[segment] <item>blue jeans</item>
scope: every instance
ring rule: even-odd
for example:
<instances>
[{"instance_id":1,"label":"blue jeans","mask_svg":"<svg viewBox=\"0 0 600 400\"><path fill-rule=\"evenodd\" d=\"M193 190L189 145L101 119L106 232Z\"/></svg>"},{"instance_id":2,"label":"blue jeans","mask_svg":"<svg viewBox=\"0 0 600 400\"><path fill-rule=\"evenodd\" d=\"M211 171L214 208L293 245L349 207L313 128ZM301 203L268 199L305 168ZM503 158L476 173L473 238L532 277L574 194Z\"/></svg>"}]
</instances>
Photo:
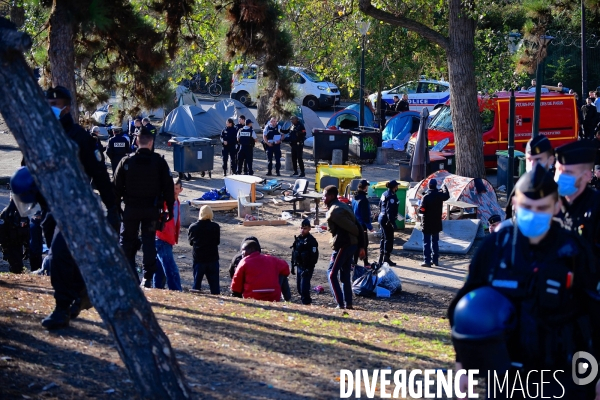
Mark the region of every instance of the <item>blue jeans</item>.
<instances>
[{"instance_id":1,"label":"blue jeans","mask_svg":"<svg viewBox=\"0 0 600 400\"><path fill-rule=\"evenodd\" d=\"M210 288L211 294L220 294L219 269L219 264L218 260L213 262L203 263L193 263L193 276L194 278L193 289L197 290L201 290L201 286L203 278L205 274Z\"/></svg>"},{"instance_id":2,"label":"blue jeans","mask_svg":"<svg viewBox=\"0 0 600 400\"><path fill-rule=\"evenodd\" d=\"M358 246L354 245L351 245L338 250L334 250L331 256L328 271L328 280L334 297L340 308L348 307L352 307L352 293L351 270L351 262ZM338 279L338 273L339 275L339 282Z\"/></svg>"},{"instance_id":3,"label":"blue jeans","mask_svg":"<svg viewBox=\"0 0 600 400\"><path fill-rule=\"evenodd\" d=\"M423 248L424 262L427 264L438 264L439 260L439 233L431 234L423 233Z\"/></svg>"},{"instance_id":4,"label":"blue jeans","mask_svg":"<svg viewBox=\"0 0 600 400\"><path fill-rule=\"evenodd\" d=\"M306 269L299 266L297 268L297 290L301 297L302 304L308 305L312 303L310 294L311 288L311 280L314 272L314 268Z\"/></svg>"},{"instance_id":5,"label":"blue jeans","mask_svg":"<svg viewBox=\"0 0 600 400\"><path fill-rule=\"evenodd\" d=\"M159 239L155 239L155 243L157 254L157 268L153 278L153 288L165 289L165 279L169 290L173 290L182 291L180 275L179 272L178 267L174 259L172 250L173 246Z\"/></svg>"}]
</instances>

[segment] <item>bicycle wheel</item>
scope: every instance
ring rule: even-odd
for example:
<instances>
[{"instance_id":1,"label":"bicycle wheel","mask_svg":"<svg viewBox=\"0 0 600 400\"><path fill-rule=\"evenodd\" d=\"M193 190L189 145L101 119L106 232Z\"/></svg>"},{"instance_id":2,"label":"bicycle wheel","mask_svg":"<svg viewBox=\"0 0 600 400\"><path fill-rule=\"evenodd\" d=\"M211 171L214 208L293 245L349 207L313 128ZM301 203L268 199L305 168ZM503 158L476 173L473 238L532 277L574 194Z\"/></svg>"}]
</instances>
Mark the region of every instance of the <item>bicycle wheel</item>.
<instances>
[{"instance_id":1,"label":"bicycle wheel","mask_svg":"<svg viewBox=\"0 0 600 400\"><path fill-rule=\"evenodd\" d=\"M222 88L219 84L215 83L209 87L209 94L214 97L216 97L220 96L222 92Z\"/></svg>"}]
</instances>

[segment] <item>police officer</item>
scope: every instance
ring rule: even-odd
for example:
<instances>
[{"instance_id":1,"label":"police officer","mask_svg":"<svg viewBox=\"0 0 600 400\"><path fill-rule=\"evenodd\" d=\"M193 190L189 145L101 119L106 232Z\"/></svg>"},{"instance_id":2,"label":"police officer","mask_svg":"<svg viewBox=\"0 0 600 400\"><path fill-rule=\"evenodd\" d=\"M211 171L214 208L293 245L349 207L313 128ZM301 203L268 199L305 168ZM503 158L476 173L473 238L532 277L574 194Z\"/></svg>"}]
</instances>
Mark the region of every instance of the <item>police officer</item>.
<instances>
[{"instance_id":1,"label":"police officer","mask_svg":"<svg viewBox=\"0 0 600 400\"><path fill-rule=\"evenodd\" d=\"M263 142L265 142L268 161L268 171L266 175L268 176L272 176L273 157L275 157L276 176L280 176L281 160L281 135L276 117L272 117L269 122L265 127L263 133Z\"/></svg>"},{"instance_id":2,"label":"police officer","mask_svg":"<svg viewBox=\"0 0 600 400\"><path fill-rule=\"evenodd\" d=\"M223 146L222 150L223 170L224 176L228 175L227 174L228 164L228 157L231 162L231 174L235 174L237 171L237 135L238 129L234 126L234 122L232 118L228 118L226 123L226 127L221 133L220 138Z\"/></svg>"},{"instance_id":3,"label":"police officer","mask_svg":"<svg viewBox=\"0 0 600 400\"><path fill-rule=\"evenodd\" d=\"M125 205L120 234L120 242L134 272L137 276L135 257L139 243L138 235L141 227L144 273L142 283L143 287L151 287L153 275L156 270L156 259L155 236L159 218L173 219L174 191L174 185L167 162L159 155L152 151L153 135L144 127L140 127L138 137L138 150L122 160L117 167L115 174L115 187L118 199L124 201ZM168 217L160 214L165 202L167 206Z\"/></svg>"},{"instance_id":4,"label":"police officer","mask_svg":"<svg viewBox=\"0 0 600 400\"><path fill-rule=\"evenodd\" d=\"M3 259L9 263L9 272L18 274L22 273L24 268L23 261L24 255L28 247L30 232L28 218L21 216L18 209L12 194L9 204L0 213L0 246L2 250Z\"/></svg>"},{"instance_id":5,"label":"police officer","mask_svg":"<svg viewBox=\"0 0 600 400\"><path fill-rule=\"evenodd\" d=\"M113 127L112 132L113 130L114 135L108 141L106 153L111 162L111 166L113 173L113 177L119 163L125 156L131 152L130 145L130 138L123 131L121 127Z\"/></svg>"},{"instance_id":6,"label":"police officer","mask_svg":"<svg viewBox=\"0 0 600 400\"><path fill-rule=\"evenodd\" d=\"M99 192L102 201L107 209L107 220L117 231L119 224L119 215L113 189L108 173L92 138L81 126L75 123L70 112L72 98L69 90L61 86L47 89L46 95L47 101L64 130L66 137L77 144L79 159L92 183ZM51 282L55 291L54 295L56 303L54 311L42 321L42 326L49 330L67 327L71 318L76 318L79 314L80 310L91 307L83 279L66 243L60 231L55 226L48 256L51 270ZM56 224L45 202L41 201L40 205L47 215L42 224L45 233L48 229Z\"/></svg>"},{"instance_id":7,"label":"police officer","mask_svg":"<svg viewBox=\"0 0 600 400\"><path fill-rule=\"evenodd\" d=\"M301 222L300 235L296 236L292 247L292 261L291 259L292 270L297 266L297 290L301 297L302 304L309 305L312 301L310 296L311 286L311 281L319 255L318 248L318 243L314 237L310 234L311 226L309 219L305 219Z\"/></svg>"},{"instance_id":8,"label":"police officer","mask_svg":"<svg viewBox=\"0 0 600 400\"><path fill-rule=\"evenodd\" d=\"M156 128L152 123L151 125L149 118L145 117L142 120L142 126L146 128L154 138L152 150L154 151L155 146L157 138L157 132L158 132Z\"/></svg>"},{"instance_id":9,"label":"police officer","mask_svg":"<svg viewBox=\"0 0 600 400\"><path fill-rule=\"evenodd\" d=\"M554 150L548 138L543 135L539 135L529 140L527 143L525 151L526 157L526 172L533 170L536 164L540 164L544 168L549 171L553 171L555 161ZM513 218L512 199L515 190L514 187L508 198L506 209L506 219Z\"/></svg>"},{"instance_id":10,"label":"police officer","mask_svg":"<svg viewBox=\"0 0 600 400\"><path fill-rule=\"evenodd\" d=\"M237 167L237 174L242 174L242 165L244 168L244 174L253 175L254 172L252 167L253 159L253 147L257 137L252 127L252 120L248 119L246 121L246 126L237 132L237 140L239 144ZM245 169L247 165L248 170L246 173Z\"/></svg>"},{"instance_id":11,"label":"police officer","mask_svg":"<svg viewBox=\"0 0 600 400\"><path fill-rule=\"evenodd\" d=\"M510 367L517 367L520 377L526 377L530 388L544 380L544 396L569 399L590 399L589 389L574 384L571 375L571 360L576 351L590 351L590 344L594 336L589 328L591 316L587 305L584 283L586 266L593 261L593 255L577 236L562 228L559 222L552 220L560 211L558 187L551 174L540 165L536 165L535 169L522 176L517 183L513 201L517 220L503 222L497 230L487 237L471 261L466 281L451 303L448 313L452 329L453 340L457 354L457 368L492 369L501 374L509 370L509 388L513 383L517 372ZM540 379L539 370L553 370L554 379ZM507 315L506 302L500 301L503 295L514 307L514 316ZM481 291L481 287L491 287L494 291ZM512 331L501 331L512 326ZM504 345L497 347L499 339ZM497 291L501 296L492 294Z\"/></svg>"},{"instance_id":12,"label":"police officer","mask_svg":"<svg viewBox=\"0 0 600 400\"><path fill-rule=\"evenodd\" d=\"M398 189L399 185L397 181L393 180L386 183L387 190L381 196L379 205L380 207L380 212L378 220L381 230L380 252L379 263L386 262L391 266L396 266L396 263L391 260L390 257L393 250L394 231L398 214L398 199L396 193Z\"/></svg>"},{"instance_id":13,"label":"police officer","mask_svg":"<svg viewBox=\"0 0 600 400\"><path fill-rule=\"evenodd\" d=\"M297 116L292 116L291 119L292 124L289 129L289 140L291 148L291 154L294 173L290 176L298 176L298 165L300 168L300 173L299 177L305 177L305 170L303 158L303 152L304 142L306 138L306 130L304 126L300 121Z\"/></svg>"},{"instance_id":14,"label":"police officer","mask_svg":"<svg viewBox=\"0 0 600 400\"><path fill-rule=\"evenodd\" d=\"M595 165L594 168L594 174L589 184L590 187L596 190L600 190L600 165Z\"/></svg>"},{"instance_id":15,"label":"police officer","mask_svg":"<svg viewBox=\"0 0 600 400\"><path fill-rule=\"evenodd\" d=\"M237 141L237 132L242 129L246 126L246 118L243 114L238 117L238 122L235 126L236 130L236 148L235 152L236 156L236 161L239 149L239 144ZM239 165L239 168L243 168L243 170L244 174L248 174L248 167L246 161L245 163L244 161L243 166ZM237 170L234 170L234 173L237 173Z\"/></svg>"}]
</instances>

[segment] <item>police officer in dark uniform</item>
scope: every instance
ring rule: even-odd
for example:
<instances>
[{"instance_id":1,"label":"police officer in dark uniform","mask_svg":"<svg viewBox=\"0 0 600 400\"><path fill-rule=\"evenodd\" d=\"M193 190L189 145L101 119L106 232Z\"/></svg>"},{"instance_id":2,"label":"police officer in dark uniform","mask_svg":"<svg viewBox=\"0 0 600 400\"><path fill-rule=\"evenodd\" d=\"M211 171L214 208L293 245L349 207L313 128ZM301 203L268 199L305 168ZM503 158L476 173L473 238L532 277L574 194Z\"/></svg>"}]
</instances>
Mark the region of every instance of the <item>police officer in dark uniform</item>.
<instances>
[{"instance_id":1,"label":"police officer in dark uniform","mask_svg":"<svg viewBox=\"0 0 600 400\"><path fill-rule=\"evenodd\" d=\"M268 163L268 169L267 176L272 176L273 157L275 157L276 176L280 176L281 160L281 135L276 117L272 117L269 122L265 127L263 133L263 141L266 147Z\"/></svg>"},{"instance_id":2,"label":"police officer in dark uniform","mask_svg":"<svg viewBox=\"0 0 600 400\"><path fill-rule=\"evenodd\" d=\"M594 175L591 180L588 186L596 190L600 190L600 165L595 165L594 168Z\"/></svg>"},{"instance_id":3,"label":"police officer in dark uniform","mask_svg":"<svg viewBox=\"0 0 600 400\"><path fill-rule=\"evenodd\" d=\"M239 129L234 126L234 122L232 118L228 118L226 123L226 127L221 133L220 138L223 146L222 150L223 170L224 176L228 175L227 174L228 164L228 157L231 162L231 174L235 174L237 171L237 133Z\"/></svg>"},{"instance_id":4,"label":"police officer in dark uniform","mask_svg":"<svg viewBox=\"0 0 600 400\"><path fill-rule=\"evenodd\" d=\"M393 250L394 231L396 226L396 221L398 214L398 199L396 193L398 189L399 185L397 181L393 180L386 183L387 190L381 196L379 205L380 207L380 212L378 220L381 230L380 252L379 263L386 262L391 266L396 266L396 263L391 260L390 257Z\"/></svg>"},{"instance_id":5,"label":"police officer in dark uniform","mask_svg":"<svg viewBox=\"0 0 600 400\"><path fill-rule=\"evenodd\" d=\"M559 222L552 218L560 212L558 187L553 178L540 164L534 170L523 175L516 184L516 192L513 199L516 215L515 223L509 220L503 222L498 229L487 237L471 261L466 281L451 303L448 311L457 358L457 369L493 369L502 376L508 370L509 382L508 387L512 387L517 372L529 382L529 390L544 380L544 396L569 399L590 399L590 387L576 386L571 377L571 360L577 351L590 351L593 334L589 328L591 316L585 293L585 267L594 261L592 252L577 236L562 228ZM500 326L495 322L506 309L500 309L502 295L512 303L514 315L502 317L513 329L499 333ZM553 370L555 379L540 379L539 370ZM493 288L500 296L480 291L482 287ZM496 346L500 340L503 344L500 349Z\"/></svg>"},{"instance_id":6,"label":"police officer in dark uniform","mask_svg":"<svg viewBox=\"0 0 600 400\"><path fill-rule=\"evenodd\" d=\"M139 243L138 235L141 227L144 272L142 284L145 287L151 287L153 275L156 270L156 259L155 234L158 227L159 218L173 219L174 191L174 185L167 162L159 155L152 151L153 135L144 127L140 127L138 135L138 150L122 160L117 167L115 174L115 187L118 199L124 201L125 205L120 234L120 242L134 272L137 276L135 257ZM165 202L167 206L168 217L160 214Z\"/></svg>"},{"instance_id":7,"label":"police officer in dark uniform","mask_svg":"<svg viewBox=\"0 0 600 400\"><path fill-rule=\"evenodd\" d=\"M297 289L303 304L308 305L312 302L310 295L311 287L311 281L319 255L318 247L318 243L314 237L310 234L311 226L309 219L304 219L301 224L301 231L299 236L295 236L294 242L292 246L292 261L291 259L292 270L297 267Z\"/></svg>"},{"instance_id":8,"label":"police officer in dark uniform","mask_svg":"<svg viewBox=\"0 0 600 400\"><path fill-rule=\"evenodd\" d=\"M0 246L2 251L3 259L9 263L9 272L18 274L22 273L24 268L23 261L24 255L28 247L30 232L28 218L20 215L14 200L11 194L11 199L7 207L0 212Z\"/></svg>"},{"instance_id":9,"label":"police officer in dark uniform","mask_svg":"<svg viewBox=\"0 0 600 400\"><path fill-rule=\"evenodd\" d=\"M294 172L292 176L298 176L298 165L300 168L300 172L299 177L305 177L305 168L303 158L303 152L304 142L306 138L306 130L304 126L300 121L297 116L292 116L291 119L292 124L289 129L289 139L291 150L291 155Z\"/></svg>"},{"instance_id":10,"label":"police officer in dark uniform","mask_svg":"<svg viewBox=\"0 0 600 400\"><path fill-rule=\"evenodd\" d=\"M526 170L530 171L534 169L536 164L539 164L547 170L553 172L555 160L554 151L549 139L543 135L539 135L529 140L527 143L525 151L526 157ZM510 219L513 215L512 204L512 197L513 199L515 189L514 188L508 197L506 209L506 219Z\"/></svg>"},{"instance_id":11,"label":"police officer in dark uniform","mask_svg":"<svg viewBox=\"0 0 600 400\"><path fill-rule=\"evenodd\" d=\"M123 131L121 127L113 127L112 131L114 135L108 141L106 153L111 162L112 172L113 170L113 176L120 161L131 152L130 145L130 140L128 136Z\"/></svg>"},{"instance_id":12,"label":"police officer in dark uniform","mask_svg":"<svg viewBox=\"0 0 600 400\"><path fill-rule=\"evenodd\" d=\"M244 167L244 174L253 175L254 171L252 166L253 160L253 150L254 144L257 138L252 125L253 122L249 118L246 121L246 126L237 132L237 140L239 144L237 167L237 174L242 174L242 167ZM245 169L247 165L248 170L246 173Z\"/></svg>"},{"instance_id":13,"label":"police officer in dark uniform","mask_svg":"<svg viewBox=\"0 0 600 400\"><path fill-rule=\"evenodd\" d=\"M236 164L239 150L239 144L237 141L237 132L242 129L246 126L246 118L243 114L238 117L238 122L235 126L236 130L236 148L235 152L236 156ZM243 173L247 175L248 173L248 167L246 161L245 163L244 161L243 166L238 165L239 168L243 168ZM233 174L236 174L238 170L234 170Z\"/></svg>"},{"instance_id":14,"label":"police officer in dark uniform","mask_svg":"<svg viewBox=\"0 0 600 400\"><path fill-rule=\"evenodd\" d=\"M42 321L42 326L49 330L67 327L71 319L79 315L80 310L91 307L83 279L66 243L44 201L41 198L40 205L48 213L42 224L45 233L50 227L54 226L54 235L51 241L50 250L48 255L51 271L51 282L55 292L56 307L52 313ZM119 224L119 214L113 188L108 173L92 138L81 126L75 123L70 112L72 98L69 90L61 86L47 89L46 95L47 101L63 128L67 137L77 144L79 159L92 183L99 192L101 200L107 209L107 220L117 231Z\"/></svg>"},{"instance_id":15,"label":"police officer in dark uniform","mask_svg":"<svg viewBox=\"0 0 600 400\"><path fill-rule=\"evenodd\" d=\"M144 126L150 133L153 137L154 138L152 150L154 151L155 146L157 138L157 132L158 132L156 128L152 123L151 125L149 118L145 117L142 120L142 126Z\"/></svg>"}]
</instances>

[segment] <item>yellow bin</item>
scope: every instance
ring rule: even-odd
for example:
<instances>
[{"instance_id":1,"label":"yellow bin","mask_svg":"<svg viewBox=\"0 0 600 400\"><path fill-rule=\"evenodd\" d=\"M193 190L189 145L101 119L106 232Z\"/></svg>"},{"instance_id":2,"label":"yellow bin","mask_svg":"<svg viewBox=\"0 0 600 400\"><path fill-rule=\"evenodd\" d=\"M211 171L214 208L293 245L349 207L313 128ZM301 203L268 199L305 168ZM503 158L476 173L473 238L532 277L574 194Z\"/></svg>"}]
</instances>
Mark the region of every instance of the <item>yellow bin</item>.
<instances>
[{"instance_id":1,"label":"yellow bin","mask_svg":"<svg viewBox=\"0 0 600 400\"><path fill-rule=\"evenodd\" d=\"M322 190L321 183L322 178L329 177L338 178L339 180L338 190L341 196L345 192L346 186L348 186L353 179L360 179L362 176L362 167L359 165L340 165L318 164L316 167L315 191L319 192Z\"/></svg>"},{"instance_id":2,"label":"yellow bin","mask_svg":"<svg viewBox=\"0 0 600 400\"><path fill-rule=\"evenodd\" d=\"M399 186L397 194L398 200L398 213L402 220L401 221L397 220L396 225L398 229L405 229L406 203L407 192L410 186L409 182L403 181L399 181ZM387 181L379 182L371 186L376 196L380 198L387 189L385 185L386 185Z\"/></svg>"}]
</instances>

